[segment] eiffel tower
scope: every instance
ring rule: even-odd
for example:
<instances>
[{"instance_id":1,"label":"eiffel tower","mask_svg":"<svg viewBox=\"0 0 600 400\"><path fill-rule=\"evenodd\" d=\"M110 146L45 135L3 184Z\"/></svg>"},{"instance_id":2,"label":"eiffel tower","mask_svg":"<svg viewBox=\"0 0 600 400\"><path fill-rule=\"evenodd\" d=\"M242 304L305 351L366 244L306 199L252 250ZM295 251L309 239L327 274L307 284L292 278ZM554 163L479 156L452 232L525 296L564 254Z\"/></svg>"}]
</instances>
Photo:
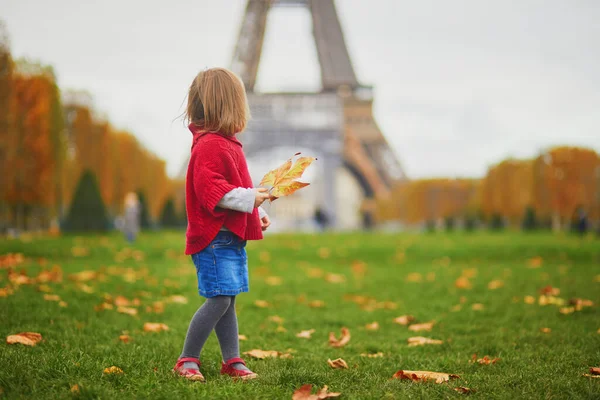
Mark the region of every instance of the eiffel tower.
<instances>
[{"instance_id":1,"label":"eiffel tower","mask_svg":"<svg viewBox=\"0 0 600 400\"><path fill-rule=\"evenodd\" d=\"M377 125L372 114L373 93L372 87L360 84L353 69L333 0L248 0L230 68L240 76L245 85L253 118L241 137L248 160L257 159L261 165L279 148L290 149L285 158L299 150L308 155L318 155L319 161L309 168L319 165L318 181L289 198L277 200L269 212L277 222L282 219L288 221L286 228L298 228L303 220L311 219L316 209L322 210L333 227L355 229L372 225L376 198L389 196L393 183L406 178L403 169ZM255 87L269 10L275 7L307 7L312 17L313 31L321 74L322 90L315 93L260 93L255 91Z\"/></svg>"}]
</instances>

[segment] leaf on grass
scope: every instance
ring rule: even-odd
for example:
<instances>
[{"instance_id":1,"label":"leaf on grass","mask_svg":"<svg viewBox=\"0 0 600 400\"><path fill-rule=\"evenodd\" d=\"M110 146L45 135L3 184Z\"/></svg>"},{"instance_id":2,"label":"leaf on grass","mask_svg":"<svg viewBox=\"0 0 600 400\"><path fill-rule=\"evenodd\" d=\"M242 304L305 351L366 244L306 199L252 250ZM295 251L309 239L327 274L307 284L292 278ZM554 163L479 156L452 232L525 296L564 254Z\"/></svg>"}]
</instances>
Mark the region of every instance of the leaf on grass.
<instances>
[{"instance_id":1,"label":"leaf on grass","mask_svg":"<svg viewBox=\"0 0 600 400\"><path fill-rule=\"evenodd\" d=\"M299 182L294 180L301 177L305 170L317 158L309 157L299 157L292 166L292 158L289 159L279 167L268 172L263 178L260 183L260 186L271 186L269 193L271 194L270 201L273 201L280 197L289 195L302 188L309 185L308 183ZM295 156L299 155L301 153L297 153Z\"/></svg>"},{"instance_id":2,"label":"leaf on grass","mask_svg":"<svg viewBox=\"0 0 600 400\"><path fill-rule=\"evenodd\" d=\"M472 285L469 279L465 276L460 276L462 277L457 278L455 282L455 287L459 289L471 289L472 287Z\"/></svg>"},{"instance_id":3,"label":"leaf on grass","mask_svg":"<svg viewBox=\"0 0 600 400\"><path fill-rule=\"evenodd\" d=\"M13 290L9 287L3 287L5 288L0 288L0 298L5 297L7 297L13 293Z\"/></svg>"},{"instance_id":4,"label":"leaf on grass","mask_svg":"<svg viewBox=\"0 0 600 400\"><path fill-rule=\"evenodd\" d=\"M304 330L296 334L296 337L310 339L313 332L314 334L315 330L316 329L311 329L309 330Z\"/></svg>"},{"instance_id":5,"label":"leaf on grass","mask_svg":"<svg viewBox=\"0 0 600 400\"><path fill-rule=\"evenodd\" d=\"M154 332L167 331L170 329L169 328L166 324L162 323L154 323L146 322L148 323L144 323L143 329L147 332Z\"/></svg>"},{"instance_id":6,"label":"leaf on grass","mask_svg":"<svg viewBox=\"0 0 600 400\"><path fill-rule=\"evenodd\" d=\"M272 315L274 316L269 316L268 319L269 321L274 322L278 324L282 324L284 321L285 320L281 317L277 315Z\"/></svg>"},{"instance_id":7,"label":"leaf on grass","mask_svg":"<svg viewBox=\"0 0 600 400\"><path fill-rule=\"evenodd\" d=\"M302 386L294 392L292 400L319 400L336 397L339 397L342 393L328 392L328 386L326 385L315 394L311 394L312 388L312 384L307 384Z\"/></svg>"},{"instance_id":8,"label":"leaf on grass","mask_svg":"<svg viewBox=\"0 0 600 400\"><path fill-rule=\"evenodd\" d=\"M474 392L474 390L467 387L456 387L452 389L459 393L464 394L469 394Z\"/></svg>"},{"instance_id":9,"label":"leaf on grass","mask_svg":"<svg viewBox=\"0 0 600 400\"><path fill-rule=\"evenodd\" d=\"M407 328L411 331L419 332L417 331L431 331L435 323L434 321L418 324L412 324Z\"/></svg>"},{"instance_id":10,"label":"leaf on grass","mask_svg":"<svg viewBox=\"0 0 600 400\"><path fill-rule=\"evenodd\" d=\"M378 352L376 353L361 353L362 358L363 357L372 358L377 358L384 357L384 353L382 352Z\"/></svg>"},{"instance_id":11,"label":"leaf on grass","mask_svg":"<svg viewBox=\"0 0 600 400\"><path fill-rule=\"evenodd\" d=\"M276 328L276 332L284 333L288 331L287 330L284 326L280 325Z\"/></svg>"},{"instance_id":12,"label":"leaf on grass","mask_svg":"<svg viewBox=\"0 0 600 400\"><path fill-rule=\"evenodd\" d=\"M583 374L583 376L591 378L594 378L599 379L600 377L600 367L590 367L590 374Z\"/></svg>"},{"instance_id":13,"label":"leaf on grass","mask_svg":"<svg viewBox=\"0 0 600 400\"><path fill-rule=\"evenodd\" d=\"M504 286L504 281L500 280L493 280L488 283L488 289L490 290L494 290L500 288Z\"/></svg>"},{"instance_id":14,"label":"leaf on grass","mask_svg":"<svg viewBox=\"0 0 600 400\"><path fill-rule=\"evenodd\" d=\"M264 300L256 300L254 303L254 305L260 308L267 308L271 306L270 303Z\"/></svg>"},{"instance_id":15,"label":"leaf on grass","mask_svg":"<svg viewBox=\"0 0 600 400\"><path fill-rule=\"evenodd\" d=\"M328 359L327 361L328 365L334 369L347 369L349 368L348 365L345 360L339 358L335 360Z\"/></svg>"},{"instance_id":16,"label":"leaf on grass","mask_svg":"<svg viewBox=\"0 0 600 400\"><path fill-rule=\"evenodd\" d=\"M270 350L266 350L255 349L242 353L250 357L258 359L275 358L292 358L291 353L283 353L278 351Z\"/></svg>"},{"instance_id":17,"label":"leaf on grass","mask_svg":"<svg viewBox=\"0 0 600 400\"><path fill-rule=\"evenodd\" d=\"M131 341L131 337L128 335L124 334L119 336L119 340L124 343L129 343Z\"/></svg>"},{"instance_id":18,"label":"leaf on grass","mask_svg":"<svg viewBox=\"0 0 600 400\"><path fill-rule=\"evenodd\" d=\"M71 386L70 391L73 393L78 393L80 392L80 388L78 384L75 384Z\"/></svg>"},{"instance_id":19,"label":"leaf on grass","mask_svg":"<svg viewBox=\"0 0 600 400\"><path fill-rule=\"evenodd\" d=\"M551 333L551 328L546 327L542 327L541 329L540 327L540 332L545 333Z\"/></svg>"},{"instance_id":20,"label":"leaf on grass","mask_svg":"<svg viewBox=\"0 0 600 400\"><path fill-rule=\"evenodd\" d=\"M137 309L130 307L120 306L118 307L117 308L117 312L129 315L134 316L138 314L138 310Z\"/></svg>"},{"instance_id":21,"label":"leaf on grass","mask_svg":"<svg viewBox=\"0 0 600 400\"><path fill-rule=\"evenodd\" d=\"M484 306L482 303L474 303L471 308L475 311L480 311L484 310L485 307Z\"/></svg>"},{"instance_id":22,"label":"leaf on grass","mask_svg":"<svg viewBox=\"0 0 600 400\"><path fill-rule=\"evenodd\" d=\"M545 287L539 290L542 295L556 296L560 295L560 289L558 288L553 287L550 285L549 285Z\"/></svg>"},{"instance_id":23,"label":"leaf on grass","mask_svg":"<svg viewBox=\"0 0 600 400\"><path fill-rule=\"evenodd\" d=\"M281 277L275 276L269 276L265 279L265 283L270 286L277 286L281 285L283 281Z\"/></svg>"},{"instance_id":24,"label":"leaf on grass","mask_svg":"<svg viewBox=\"0 0 600 400\"><path fill-rule=\"evenodd\" d=\"M394 379L409 380L416 382L429 381L435 381L435 383L442 383L447 382L451 379L456 379L460 377L458 375L445 373L425 371L410 371L400 370L394 374L392 378Z\"/></svg>"},{"instance_id":25,"label":"leaf on grass","mask_svg":"<svg viewBox=\"0 0 600 400\"><path fill-rule=\"evenodd\" d=\"M408 282L415 282L417 283L422 281L422 274L417 272L412 272L407 275L405 279Z\"/></svg>"},{"instance_id":26,"label":"leaf on grass","mask_svg":"<svg viewBox=\"0 0 600 400\"><path fill-rule=\"evenodd\" d=\"M188 303L188 299L184 296L180 295L173 295L168 298L169 303L186 304Z\"/></svg>"},{"instance_id":27,"label":"leaf on grass","mask_svg":"<svg viewBox=\"0 0 600 400\"><path fill-rule=\"evenodd\" d=\"M543 258L539 256L537 256L529 259L527 263L529 268L539 268L542 266L543 262Z\"/></svg>"},{"instance_id":28,"label":"leaf on grass","mask_svg":"<svg viewBox=\"0 0 600 400\"><path fill-rule=\"evenodd\" d=\"M33 347L42 340L42 335L38 333L32 332L23 332L16 334L7 336L6 341L7 344L21 344Z\"/></svg>"},{"instance_id":29,"label":"leaf on grass","mask_svg":"<svg viewBox=\"0 0 600 400\"><path fill-rule=\"evenodd\" d=\"M242 334L238 334L238 340L241 341L246 341L247 339L247 337L246 336Z\"/></svg>"},{"instance_id":30,"label":"leaf on grass","mask_svg":"<svg viewBox=\"0 0 600 400\"><path fill-rule=\"evenodd\" d=\"M43 298L47 301L53 301L57 302L61 301L61 299L59 295L53 294L44 294Z\"/></svg>"},{"instance_id":31,"label":"leaf on grass","mask_svg":"<svg viewBox=\"0 0 600 400\"><path fill-rule=\"evenodd\" d=\"M330 283L342 283L346 281L346 279L344 275L331 273L327 273L325 277L325 280Z\"/></svg>"},{"instance_id":32,"label":"leaf on grass","mask_svg":"<svg viewBox=\"0 0 600 400\"><path fill-rule=\"evenodd\" d=\"M432 339L420 336L416 337L412 337L408 338L408 346L411 347L419 346L429 344L443 344L443 340Z\"/></svg>"},{"instance_id":33,"label":"leaf on grass","mask_svg":"<svg viewBox=\"0 0 600 400\"><path fill-rule=\"evenodd\" d=\"M114 366L110 366L112 367L105 368L103 372L105 374L122 374L124 373L122 369L118 367Z\"/></svg>"},{"instance_id":34,"label":"leaf on grass","mask_svg":"<svg viewBox=\"0 0 600 400\"><path fill-rule=\"evenodd\" d=\"M398 324L405 326L409 324L414 321L415 321L415 317L411 315L403 315L394 319L393 321Z\"/></svg>"},{"instance_id":35,"label":"leaf on grass","mask_svg":"<svg viewBox=\"0 0 600 400\"><path fill-rule=\"evenodd\" d=\"M116 307L124 306L128 306L130 305L130 301L128 299L121 295L115 297L113 301L114 305L118 306Z\"/></svg>"},{"instance_id":36,"label":"leaf on grass","mask_svg":"<svg viewBox=\"0 0 600 400\"><path fill-rule=\"evenodd\" d=\"M308 305L309 307L314 308L322 308L325 306L325 302L321 300L314 300L308 303Z\"/></svg>"},{"instance_id":37,"label":"leaf on grass","mask_svg":"<svg viewBox=\"0 0 600 400\"><path fill-rule=\"evenodd\" d=\"M109 310L114 308L114 306L112 304L105 302L101 303L93 308L97 311Z\"/></svg>"},{"instance_id":38,"label":"leaf on grass","mask_svg":"<svg viewBox=\"0 0 600 400\"><path fill-rule=\"evenodd\" d=\"M473 354L472 357L471 362L474 363L478 363L482 365L487 365L494 364L501 359L499 358L491 358L487 355L482 358L477 359L477 354Z\"/></svg>"},{"instance_id":39,"label":"leaf on grass","mask_svg":"<svg viewBox=\"0 0 600 400\"><path fill-rule=\"evenodd\" d=\"M97 271L85 270L87 271L83 271L73 274L69 275L69 279L74 280L72 281L83 282L93 280L97 277L98 274Z\"/></svg>"},{"instance_id":40,"label":"leaf on grass","mask_svg":"<svg viewBox=\"0 0 600 400\"><path fill-rule=\"evenodd\" d=\"M321 259L325 259L329 258L331 254L331 250L329 248L325 247L322 247L318 249L318 255Z\"/></svg>"},{"instance_id":41,"label":"leaf on grass","mask_svg":"<svg viewBox=\"0 0 600 400\"><path fill-rule=\"evenodd\" d=\"M575 307L561 307L559 310L560 313L565 315L570 314L575 312Z\"/></svg>"},{"instance_id":42,"label":"leaf on grass","mask_svg":"<svg viewBox=\"0 0 600 400\"><path fill-rule=\"evenodd\" d=\"M378 322L372 322L374 323L367 324L365 327L366 330L374 331L378 330L380 326L379 326Z\"/></svg>"},{"instance_id":43,"label":"leaf on grass","mask_svg":"<svg viewBox=\"0 0 600 400\"><path fill-rule=\"evenodd\" d=\"M531 296L525 296L524 298L524 302L527 304L534 304L536 300L535 297Z\"/></svg>"},{"instance_id":44,"label":"leaf on grass","mask_svg":"<svg viewBox=\"0 0 600 400\"><path fill-rule=\"evenodd\" d=\"M351 337L349 329L345 327L341 327L341 336L339 340L336 338L334 332L330 332L329 337L329 346L337 348L345 346L349 341L350 341Z\"/></svg>"}]
</instances>

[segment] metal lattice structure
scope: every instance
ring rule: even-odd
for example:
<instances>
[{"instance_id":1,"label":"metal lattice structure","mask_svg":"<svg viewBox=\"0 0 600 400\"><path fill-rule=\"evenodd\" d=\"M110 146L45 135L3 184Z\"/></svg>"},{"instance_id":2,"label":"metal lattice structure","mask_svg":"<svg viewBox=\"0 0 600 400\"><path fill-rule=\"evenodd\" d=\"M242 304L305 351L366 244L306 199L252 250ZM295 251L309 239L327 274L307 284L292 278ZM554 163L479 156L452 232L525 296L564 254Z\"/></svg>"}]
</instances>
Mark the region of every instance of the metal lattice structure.
<instances>
[{"instance_id":1,"label":"metal lattice structure","mask_svg":"<svg viewBox=\"0 0 600 400\"><path fill-rule=\"evenodd\" d=\"M248 158L261 158L267 152L280 148L308 149L312 155L319 155L320 179L319 193L312 192L313 206L323 209L335 226L340 227L338 215L342 203L348 200L343 185L335 174L341 169L350 173L362 190L360 205L356 211L362 213L363 225L371 223L375 197L387 197L394 182L406 178L400 164L373 118L372 111L373 96L371 87L360 84L354 71L333 0L248 0L230 68L240 76L246 87L253 118L241 138ZM314 39L320 64L322 91L315 93L256 93L255 86L265 34L268 14L272 7L292 6L308 8L312 18ZM295 213L292 208L291 212L297 220L308 217L308 213ZM297 204L304 207L305 201Z\"/></svg>"}]
</instances>

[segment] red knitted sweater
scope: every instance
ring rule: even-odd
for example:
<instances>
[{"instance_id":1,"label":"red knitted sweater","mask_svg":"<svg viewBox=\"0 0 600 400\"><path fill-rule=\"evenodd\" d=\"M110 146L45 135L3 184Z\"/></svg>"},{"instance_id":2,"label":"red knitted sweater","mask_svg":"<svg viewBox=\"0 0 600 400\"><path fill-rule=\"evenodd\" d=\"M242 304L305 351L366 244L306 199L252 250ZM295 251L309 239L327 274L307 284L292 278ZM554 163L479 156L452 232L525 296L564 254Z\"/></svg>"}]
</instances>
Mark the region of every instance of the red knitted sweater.
<instances>
[{"instance_id":1,"label":"red knitted sweater","mask_svg":"<svg viewBox=\"0 0 600 400\"><path fill-rule=\"evenodd\" d=\"M216 207L219 202L225 194L238 187L251 188L253 186L241 144L235 137L202 131L194 125L190 125L190 129L194 135L190 159L187 171L186 182L186 207L188 223L186 235L186 245L185 254L189 255L202 251L216 236L221 228L225 227L243 240L259 240L263 238L258 209L255 208L252 214Z\"/></svg>"}]
</instances>

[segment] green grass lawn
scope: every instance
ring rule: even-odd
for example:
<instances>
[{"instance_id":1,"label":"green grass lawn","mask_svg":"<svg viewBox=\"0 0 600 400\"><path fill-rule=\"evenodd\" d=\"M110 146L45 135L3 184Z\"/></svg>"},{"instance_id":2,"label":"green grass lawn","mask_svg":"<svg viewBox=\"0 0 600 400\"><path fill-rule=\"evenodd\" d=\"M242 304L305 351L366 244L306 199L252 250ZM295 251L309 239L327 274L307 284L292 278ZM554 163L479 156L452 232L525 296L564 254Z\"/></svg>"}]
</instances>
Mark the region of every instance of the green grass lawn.
<instances>
[{"instance_id":1,"label":"green grass lawn","mask_svg":"<svg viewBox=\"0 0 600 400\"><path fill-rule=\"evenodd\" d=\"M307 383L320 387L326 385L346 399L389 398L449 398L465 396L452 390L461 385L477 391L470 396L480 398L600 398L600 380L582 377L592 366L600 366L600 241L595 238L519 234L393 235L371 234L333 235L277 235L249 245L251 292L239 296L237 303L240 331L248 339L241 342L242 351L257 349L290 352L294 358L248 359L250 366L261 378L244 384L219 375L220 354L215 336L211 336L201 356L207 384L186 382L171 375L171 368L179 355L189 320L203 300L197 295L195 271L190 259L183 255L183 232L143 234L132 248L118 235L1 240L0 253L20 252L26 259L14 269L33 277L57 264L64 274L60 282L11 284L8 267L0 267L0 288L13 287L13 293L0 298L0 333L3 337L25 331L41 332L44 340L34 347L0 343L0 398L162 398L166 399L229 398L290 399L294 390ZM400 369L445 372L461 375L447 384L421 383L390 379ZM413 332L393 321L395 317L412 314L418 322L436 321L431 331ZM138 314L133 316L111 309L95 311L97 305L113 302L120 295L133 302ZM540 289L549 285L559 290L565 305L539 305ZM351 341L342 349L328 346L329 331L338 334L343 326L351 331ZM569 314L558 312L573 298L590 299L594 305ZM409 347L406 340L414 335L443 340L443 344ZM144 322L166 323L170 330L154 333L143 331ZM496 364L484 365L470 362L473 354L501 358ZM85 282L73 281L72 273L95 270L98 274ZM326 364L328 359L344 358L350 369L333 369ZM114 365L125 371L122 375L104 375L103 370ZM168 301L173 294L187 297L187 305ZM315 329L311 339L295 337L299 331ZM57 294L66 304L43 299L45 294ZM360 354L382 352L384 357L368 358ZM367 330L365 325L378 322L379 330ZM128 344L118 340L123 333L132 338ZM266 309L255 305L257 299L268 302ZM561 301L547 296L540 301L554 303ZM533 296L536 304L527 304L525 296ZM487 288L492 280L501 288ZM280 316L283 323L274 322L272 316Z\"/></svg>"}]
</instances>

